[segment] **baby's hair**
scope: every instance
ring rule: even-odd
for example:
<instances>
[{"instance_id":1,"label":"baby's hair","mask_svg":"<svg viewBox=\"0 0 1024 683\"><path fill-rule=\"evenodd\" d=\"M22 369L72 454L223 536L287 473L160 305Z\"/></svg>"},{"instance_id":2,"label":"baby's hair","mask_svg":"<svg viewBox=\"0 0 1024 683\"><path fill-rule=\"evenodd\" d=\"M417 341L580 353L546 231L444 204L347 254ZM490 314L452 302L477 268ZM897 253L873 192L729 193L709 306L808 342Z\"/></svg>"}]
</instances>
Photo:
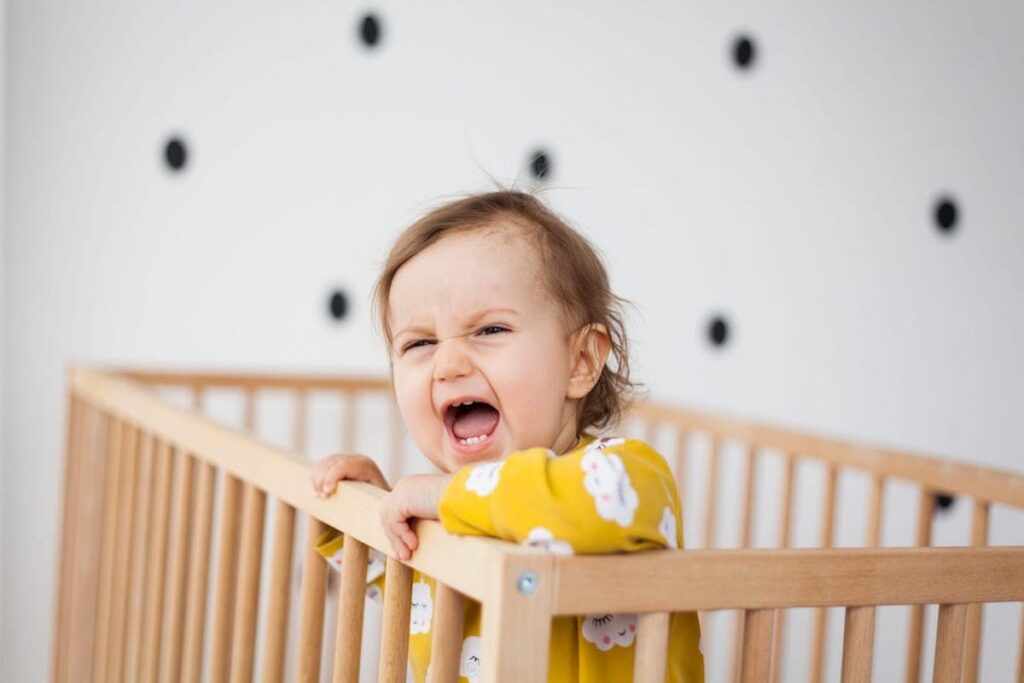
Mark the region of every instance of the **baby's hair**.
<instances>
[{"instance_id":1,"label":"baby's hair","mask_svg":"<svg viewBox=\"0 0 1024 683\"><path fill-rule=\"evenodd\" d=\"M374 288L374 312L390 353L393 340L388 318L389 293L396 273L408 261L431 245L446 236L471 230L503 227L510 224L521 229L539 251L548 290L560 304L571 330L594 322L606 328L610 342L610 363L605 364L595 385L581 402L577 418L577 435L590 426L598 429L617 424L631 401L634 385L629 376L628 340L625 332L623 306L628 302L612 293L606 270L595 248L583 236L531 194L513 190L499 190L465 196L432 210L403 231L391 249Z\"/></svg>"}]
</instances>

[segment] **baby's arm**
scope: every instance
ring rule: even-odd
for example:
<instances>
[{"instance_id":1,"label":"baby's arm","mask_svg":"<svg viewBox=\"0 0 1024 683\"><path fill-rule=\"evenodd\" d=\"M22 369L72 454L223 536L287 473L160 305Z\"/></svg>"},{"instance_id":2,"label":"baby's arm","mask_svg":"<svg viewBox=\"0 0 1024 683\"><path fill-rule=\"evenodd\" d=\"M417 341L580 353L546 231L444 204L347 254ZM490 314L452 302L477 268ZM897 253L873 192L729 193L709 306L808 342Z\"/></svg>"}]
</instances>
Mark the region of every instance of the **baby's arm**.
<instances>
[{"instance_id":1,"label":"baby's arm","mask_svg":"<svg viewBox=\"0 0 1024 683\"><path fill-rule=\"evenodd\" d=\"M681 546L680 511L677 490L670 468L657 452L639 440L606 439L593 442L587 448L560 456L540 448L517 452L498 462L467 467L457 472L443 493L440 503L440 520L452 533L490 536L567 553L601 553Z\"/></svg>"}]
</instances>

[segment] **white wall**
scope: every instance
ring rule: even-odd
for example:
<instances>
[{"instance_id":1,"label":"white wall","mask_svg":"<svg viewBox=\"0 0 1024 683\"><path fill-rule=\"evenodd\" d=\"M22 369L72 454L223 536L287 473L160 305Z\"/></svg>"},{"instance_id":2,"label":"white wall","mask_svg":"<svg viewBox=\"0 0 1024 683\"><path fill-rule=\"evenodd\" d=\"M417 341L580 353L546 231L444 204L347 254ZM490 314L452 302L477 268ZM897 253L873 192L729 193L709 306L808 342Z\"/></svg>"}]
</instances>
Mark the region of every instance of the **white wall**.
<instances>
[{"instance_id":1,"label":"white wall","mask_svg":"<svg viewBox=\"0 0 1024 683\"><path fill-rule=\"evenodd\" d=\"M830 7L803 0L729 7L675 3L397 2L377 4L385 29L382 49L367 53L354 38L362 7L330 2L249 3L243 8L180 4L20 2L10 2L7 31L5 226L2 247L3 405L0 680L40 680L47 674L61 475L63 370L71 362L247 369L383 370L383 356L371 333L367 301L376 266L399 229L444 195L488 187L487 174L528 185L523 163L534 146L548 146L555 161L548 197L608 254L615 287L641 306L633 326L637 368L655 396L1021 471L1017 420L1024 405L1024 308L1018 302L1024 287L1024 124L1024 8L969 2ZM729 42L741 30L755 35L760 57L750 73L738 73L728 61ZM944 191L958 198L961 217L957 232L941 236L931 221L932 202ZM184 174L170 174L161 163L162 145L175 132L189 141L190 162ZM349 289L354 314L340 326L325 316L327 294L335 285ZM732 336L724 350L707 345L704 326L718 310L729 316Z\"/></svg>"}]
</instances>

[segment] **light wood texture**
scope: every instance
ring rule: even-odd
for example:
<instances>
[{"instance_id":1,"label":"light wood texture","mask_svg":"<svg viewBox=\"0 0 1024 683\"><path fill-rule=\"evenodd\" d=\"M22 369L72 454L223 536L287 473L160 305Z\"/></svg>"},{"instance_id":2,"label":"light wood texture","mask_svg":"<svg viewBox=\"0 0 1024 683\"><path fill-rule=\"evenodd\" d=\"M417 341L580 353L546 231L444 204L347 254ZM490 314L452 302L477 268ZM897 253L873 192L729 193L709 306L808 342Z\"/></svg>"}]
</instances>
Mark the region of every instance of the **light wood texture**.
<instances>
[{"instance_id":1,"label":"light wood texture","mask_svg":"<svg viewBox=\"0 0 1024 683\"><path fill-rule=\"evenodd\" d=\"M955 683L960 682L963 664L963 652L966 617L966 604L941 604L939 608L936 640L933 679L934 683Z\"/></svg>"},{"instance_id":2,"label":"light wood texture","mask_svg":"<svg viewBox=\"0 0 1024 683\"><path fill-rule=\"evenodd\" d=\"M187 581L184 636L182 655L182 677L187 681L199 681L201 674L207 603L208 575L216 474L214 467L200 462L196 468L196 487L191 532L191 544L189 554L189 568Z\"/></svg>"},{"instance_id":3,"label":"light wood texture","mask_svg":"<svg viewBox=\"0 0 1024 683\"><path fill-rule=\"evenodd\" d=\"M244 491L243 516L240 545L237 549L239 561L237 592L234 603L234 620L232 636L230 679L232 683L250 682L253 677L258 606L265 516L266 493L250 485L246 485Z\"/></svg>"},{"instance_id":4,"label":"light wood texture","mask_svg":"<svg viewBox=\"0 0 1024 683\"><path fill-rule=\"evenodd\" d=\"M157 677L159 658L160 629L163 622L163 599L167 572L167 543L170 521L171 485L173 475L171 451L167 442L160 441L155 444L155 479L152 503L153 511L147 533L147 541L150 547L147 556L146 584L139 680L154 681Z\"/></svg>"},{"instance_id":5,"label":"light wood texture","mask_svg":"<svg viewBox=\"0 0 1024 683\"><path fill-rule=\"evenodd\" d=\"M1024 608L1022 608L1022 612L1021 625L1019 631L1018 656L1018 683L1024 683Z\"/></svg>"},{"instance_id":6,"label":"light wood texture","mask_svg":"<svg viewBox=\"0 0 1024 683\"><path fill-rule=\"evenodd\" d=\"M123 679L127 681L136 681L138 676L141 648L145 582L148 546L146 534L153 509L150 498L154 485L153 479L155 454L153 450L153 440L150 435L140 432L138 438L138 473L136 491L134 496L132 518L130 572L128 576L128 596Z\"/></svg>"},{"instance_id":7,"label":"light wood texture","mask_svg":"<svg viewBox=\"0 0 1024 683\"><path fill-rule=\"evenodd\" d=\"M924 604L914 604L909 608L910 614L908 625L905 679L906 683L918 683L920 679L920 668L923 640L924 614ZM932 525L934 510L934 493L926 488L921 488L919 495L915 544L922 547L929 546L931 542ZM958 600L951 601L946 602L962 602Z\"/></svg>"},{"instance_id":8,"label":"light wood texture","mask_svg":"<svg viewBox=\"0 0 1024 683\"><path fill-rule=\"evenodd\" d=\"M487 594L483 603L482 626L482 672L481 683L499 683L509 681L522 681L526 683L541 683L546 680L551 626L551 607L555 590L554 573L555 558L548 553L534 549L512 547L505 553L496 552L490 557ZM526 576L533 576L531 592L520 591L521 582Z\"/></svg>"},{"instance_id":9,"label":"light wood texture","mask_svg":"<svg viewBox=\"0 0 1024 683\"><path fill-rule=\"evenodd\" d=\"M232 630L237 577L238 557L240 550L238 541L242 487L241 481L231 474L223 473L219 509L219 521L217 535L217 551L210 645L207 673L207 679L212 683L216 683L228 680L231 652Z\"/></svg>"},{"instance_id":10,"label":"light wood texture","mask_svg":"<svg viewBox=\"0 0 1024 683\"><path fill-rule=\"evenodd\" d=\"M280 373L270 374L253 373L237 374L218 372L171 371L154 371L134 369L114 369L108 371L120 376L145 384L157 386L185 386L201 388L211 388L294 389L299 388L307 390L359 390L389 392L391 388L390 380L380 376L342 376L287 374Z\"/></svg>"},{"instance_id":11,"label":"light wood texture","mask_svg":"<svg viewBox=\"0 0 1024 683\"><path fill-rule=\"evenodd\" d=\"M81 477L83 404L70 393L66 396L65 411L66 419L64 468L63 472L62 523L59 540L58 565L56 592L57 597L53 625L54 631L52 661L53 680L59 683L68 680L68 655L70 635L68 616L71 598L73 568L76 562L77 541L72 529L75 517L78 511L78 497L82 488Z\"/></svg>"},{"instance_id":12,"label":"light wood texture","mask_svg":"<svg viewBox=\"0 0 1024 683\"><path fill-rule=\"evenodd\" d=\"M359 675L364 614L369 547L353 538L346 538L343 550L337 621L333 678L334 683L358 683Z\"/></svg>"},{"instance_id":13,"label":"light wood texture","mask_svg":"<svg viewBox=\"0 0 1024 683\"><path fill-rule=\"evenodd\" d=\"M382 683L404 683L406 679L410 622L412 578L412 570L397 560L389 557L386 562L384 602L378 680Z\"/></svg>"},{"instance_id":14,"label":"light wood texture","mask_svg":"<svg viewBox=\"0 0 1024 683\"><path fill-rule=\"evenodd\" d=\"M875 607L848 607L845 611L842 659L842 683L871 683L872 673L874 646Z\"/></svg>"},{"instance_id":15,"label":"light wood texture","mask_svg":"<svg viewBox=\"0 0 1024 683\"><path fill-rule=\"evenodd\" d=\"M706 549L714 548L716 525L716 517L719 483L718 471L720 467L721 451L721 440L713 438L710 445L707 487L707 495L704 519L705 525L704 529L703 546Z\"/></svg>"},{"instance_id":16,"label":"light wood texture","mask_svg":"<svg viewBox=\"0 0 1024 683\"><path fill-rule=\"evenodd\" d=\"M434 682L453 681L458 680L461 650L463 641L463 624L465 601L462 595L442 582L436 582L434 622L431 628L431 652L430 665Z\"/></svg>"},{"instance_id":17,"label":"light wood texture","mask_svg":"<svg viewBox=\"0 0 1024 683\"><path fill-rule=\"evenodd\" d=\"M821 531L820 548L828 548L832 547L835 521L835 503L837 483L837 468L830 464L826 469L826 474L821 521ZM823 607L815 612L814 627L814 638L811 653L811 664L809 672L812 683L820 683L824 674L827 619L827 612Z\"/></svg>"},{"instance_id":18,"label":"light wood texture","mask_svg":"<svg viewBox=\"0 0 1024 683\"><path fill-rule=\"evenodd\" d=\"M664 683L667 663L669 632L670 614L666 612L641 613L638 617L633 679L634 683Z\"/></svg>"},{"instance_id":19,"label":"light wood texture","mask_svg":"<svg viewBox=\"0 0 1024 683\"><path fill-rule=\"evenodd\" d=\"M679 430L676 435L675 446L675 476L679 493L684 503L686 499L687 473L689 459L688 452L689 435L686 431Z\"/></svg>"},{"instance_id":20,"label":"light wood texture","mask_svg":"<svg viewBox=\"0 0 1024 683\"><path fill-rule=\"evenodd\" d=\"M327 528L324 523L313 517L308 517L306 528L305 547L302 563L302 580L299 609L298 662L297 680L301 683L318 683L320 679L320 667L323 633L324 606L327 564L315 549L316 541Z\"/></svg>"},{"instance_id":21,"label":"light wood texture","mask_svg":"<svg viewBox=\"0 0 1024 683\"><path fill-rule=\"evenodd\" d=\"M976 683L978 679L979 662L982 634L982 623L983 605L979 603L972 603L967 606L966 628L963 679L964 683ZM990 507L987 501L975 499L972 503L970 544L977 547L987 545Z\"/></svg>"},{"instance_id":22,"label":"light wood texture","mask_svg":"<svg viewBox=\"0 0 1024 683\"><path fill-rule=\"evenodd\" d=\"M263 683L276 683L283 679L284 671L290 601L295 519L295 509L281 500L276 500L274 506L273 521L273 537L271 550L268 603L265 621L264 644L260 678Z\"/></svg>"},{"instance_id":23,"label":"light wood texture","mask_svg":"<svg viewBox=\"0 0 1024 683\"><path fill-rule=\"evenodd\" d=\"M123 438L121 459L123 471L119 483L118 491L115 560L113 576L113 598L110 616L110 626L108 647L107 680L117 682L123 679L123 658L126 627L127 581L131 573L131 530L135 496L137 489L138 455L137 451L138 433L135 427L127 425Z\"/></svg>"},{"instance_id":24,"label":"light wood texture","mask_svg":"<svg viewBox=\"0 0 1024 683\"><path fill-rule=\"evenodd\" d=\"M108 678L108 650L111 637L111 613L114 588L116 531L118 526L117 513L120 493L123 487L121 483L123 466L122 449L123 436L125 428L121 421L113 421L107 456L109 462L105 487L105 503L102 517L103 521L102 552L96 626L96 635L93 680L105 682Z\"/></svg>"},{"instance_id":25,"label":"light wood texture","mask_svg":"<svg viewBox=\"0 0 1024 683\"><path fill-rule=\"evenodd\" d=\"M183 629L186 587L186 574L189 556L189 525L192 496L192 458L176 448L176 468L173 492L173 522L169 554L171 559L166 595L163 602L164 606L160 663L160 682L165 683L177 682L180 678Z\"/></svg>"},{"instance_id":26,"label":"light wood texture","mask_svg":"<svg viewBox=\"0 0 1024 683\"><path fill-rule=\"evenodd\" d=\"M742 507L741 524L740 547L745 548L750 548L753 525L753 514L754 510L753 501L755 495L756 455L756 446L751 444L746 446L745 457L745 473L743 487L740 493L740 498ZM733 636L732 673L729 679L738 683L742 662L742 652L743 632L745 621L745 615L743 611L736 610L734 614L734 632Z\"/></svg>"},{"instance_id":27,"label":"light wood texture","mask_svg":"<svg viewBox=\"0 0 1024 683\"><path fill-rule=\"evenodd\" d=\"M795 458L788 454L784 454L782 489L781 498L781 506L779 514L779 537L778 548L790 548L790 542L792 519L794 481L796 472ZM781 680L781 675L783 659L783 648L786 632L786 612L782 609L776 609L774 614L773 631L773 644L770 682L777 683Z\"/></svg>"},{"instance_id":28,"label":"light wood texture","mask_svg":"<svg viewBox=\"0 0 1024 683\"><path fill-rule=\"evenodd\" d=\"M745 616L741 680L744 683L759 683L768 680L770 674L772 627L774 618L773 611L769 609L747 610Z\"/></svg>"},{"instance_id":29,"label":"light wood texture","mask_svg":"<svg viewBox=\"0 0 1024 683\"><path fill-rule=\"evenodd\" d=\"M305 453L307 441L308 419L308 393L304 390L299 389L295 393L293 411L293 430L292 434L293 450L299 453Z\"/></svg>"},{"instance_id":30,"label":"light wood texture","mask_svg":"<svg viewBox=\"0 0 1024 683\"><path fill-rule=\"evenodd\" d=\"M345 391L343 394L343 414L341 440L341 451L344 453L354 453L357 436L357 397L355 391Z\"/></svg>"}]
</instances>

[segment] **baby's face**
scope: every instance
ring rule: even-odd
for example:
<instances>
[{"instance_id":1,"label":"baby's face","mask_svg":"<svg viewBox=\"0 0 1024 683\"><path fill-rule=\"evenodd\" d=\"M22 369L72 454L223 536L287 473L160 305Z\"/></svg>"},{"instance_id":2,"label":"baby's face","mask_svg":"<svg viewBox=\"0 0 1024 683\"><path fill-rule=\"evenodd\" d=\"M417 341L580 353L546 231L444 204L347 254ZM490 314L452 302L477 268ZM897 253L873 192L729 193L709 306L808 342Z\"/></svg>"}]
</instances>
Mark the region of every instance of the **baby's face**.
<instances>
[{"instance_id":1,"label":"baby's face","mask_svg":"<svg viewBox=\"0 0 1024 683\"><path fill-rule=\"evenodd\" d=\"M393 380L399 408L415 442L435 465L447 473L473 462L498 459L515 450L542 446L562 453L574 443L577 397L570 396L571 338L558 305L545 287L538 253L517 229L471 231L444 237L401 266L392 283L389 299L389 320L393 336Z\"/></svg>"}]
</instances>

